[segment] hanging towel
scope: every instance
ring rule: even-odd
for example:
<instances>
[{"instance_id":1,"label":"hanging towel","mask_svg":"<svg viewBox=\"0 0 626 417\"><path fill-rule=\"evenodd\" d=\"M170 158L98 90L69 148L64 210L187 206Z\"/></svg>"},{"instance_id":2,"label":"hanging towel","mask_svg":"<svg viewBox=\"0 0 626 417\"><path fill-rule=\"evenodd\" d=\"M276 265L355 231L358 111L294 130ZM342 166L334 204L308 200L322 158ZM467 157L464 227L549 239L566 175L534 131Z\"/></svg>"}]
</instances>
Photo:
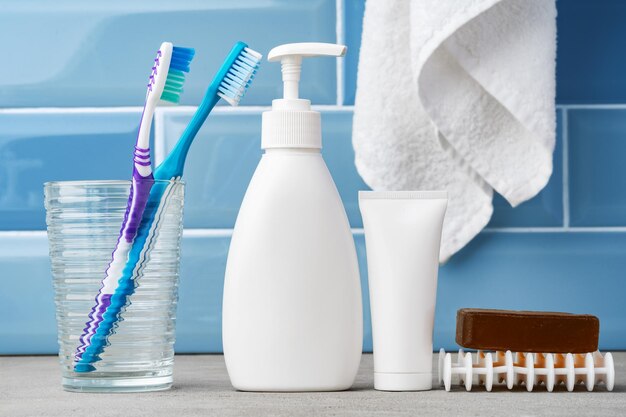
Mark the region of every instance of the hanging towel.
<instances>
[{"instance_id":1,"label":"hanging towel","mask_svg":"<svg viewBox=\"0 0 626 417\"><path fill-rule=\"evenodd\" d=\"M556 9L554 0L417 0L407 1L367 0L364 18L353 126L353 141L356 167L366 183L374 190L414 190L447 189L449 202L443 230L440 260L445 261L469 242L488 223L493 211L493 190L503 195L513 207L533 197L545 186L552 172L552 158L555 142L555 91Z\"/></svg>"}]
</instances>

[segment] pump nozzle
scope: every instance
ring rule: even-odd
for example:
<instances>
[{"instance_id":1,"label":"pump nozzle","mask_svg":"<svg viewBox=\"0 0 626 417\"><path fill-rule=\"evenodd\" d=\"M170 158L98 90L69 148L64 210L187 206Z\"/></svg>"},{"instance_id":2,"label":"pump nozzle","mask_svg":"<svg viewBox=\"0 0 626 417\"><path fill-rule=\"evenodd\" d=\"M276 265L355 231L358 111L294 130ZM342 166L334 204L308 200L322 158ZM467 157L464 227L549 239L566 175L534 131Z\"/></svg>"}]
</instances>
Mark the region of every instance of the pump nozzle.
<instances>
[{"instance_id":1,"label":"pump nozzle","mask_svg":"<svg viewBox=\"0 0 626 417\"><path fill-rule=\"evenodd\" d=\"M280 60L282 65L282 74L284 85L284 99L299 99L299 85L302 57L327 56L340 57L345 55L347 49L345 45L332 44L328 43L293 43L281 45L272 49L268 55L268 60L272 62Z\"/></svg>"},{"instance_id":2,"label":"pump nozzle","mask_svg":"<svg viewBox=\"0 0 626 417\"><path fill-rule=\"evenodd\" d=\"M311 102L306 99L300 99L298 90L301 70L302 57L327 56L340 57L346 54L346 46L342 45L323 43L294 43L281 45L274 48L268 54L268 61L281 61L284 86L284 98L272 100L272 110L263 113L262 134L262 145L263 149L278 148L298 148L321 149L321 121L319 112L311 110Z\"/></svg>"}]
</instances>

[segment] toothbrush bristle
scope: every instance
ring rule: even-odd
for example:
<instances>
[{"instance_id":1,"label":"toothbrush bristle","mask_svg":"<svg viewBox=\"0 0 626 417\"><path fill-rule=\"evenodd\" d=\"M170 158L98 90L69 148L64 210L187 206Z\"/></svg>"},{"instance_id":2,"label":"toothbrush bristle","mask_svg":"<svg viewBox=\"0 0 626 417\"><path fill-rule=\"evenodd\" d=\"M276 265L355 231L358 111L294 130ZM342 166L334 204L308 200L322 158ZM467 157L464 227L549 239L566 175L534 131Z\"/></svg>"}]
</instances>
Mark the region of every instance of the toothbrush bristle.
<instances>
[{"instance_id":1,"label":"toothbrush bristle","mask_svg":"<svg viewBox=\"0 0 626 417\"><path fill-rule=\"evenodd\" d=\"M185 72L190 72L190 61L194 58L195 54L195 49L191 48L180 47L174 46L172 51L172 55L170 65L170 69L174 69Z\"/></svg>"},{"instance_id":2,"label":"toothbrush bristle","mask_svg":"<svg viewBox=\"0 0 626 417\"><path fill-rule=\"evenodd\" d=\"M185 80L185 73L190 72L190 63L195 54L195 50L192 48L187 48L174 46L172 49L172 57L171 57L169 69L164 88L160 98L162 100L168 101L176 104L180 102L180 97L183 91L183 87Z\"/></svg>"},{"instance_id":3,"label":"toothbrush bristle","mask_svg":"<svg viewBox=\"0 0 626 417\"><path fill-rule=\"evenodd\" d=\"M223 79L218 89L218 96L226 101L233 106L237 106L247 90L253 79L259 67L262 58L261 54L251 49L246 47L241 52Z\"/></svg>"}]
</instances>

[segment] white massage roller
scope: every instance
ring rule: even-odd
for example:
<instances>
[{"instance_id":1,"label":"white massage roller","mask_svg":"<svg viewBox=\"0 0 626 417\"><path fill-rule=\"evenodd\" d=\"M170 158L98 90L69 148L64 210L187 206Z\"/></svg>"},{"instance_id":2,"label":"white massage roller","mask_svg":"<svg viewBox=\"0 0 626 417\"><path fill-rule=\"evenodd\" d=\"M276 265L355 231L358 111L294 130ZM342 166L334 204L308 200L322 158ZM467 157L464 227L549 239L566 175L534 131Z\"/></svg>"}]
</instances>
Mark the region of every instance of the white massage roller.
<instances>
[{"instance_id":1,"label":"white massage roller","mask_svg":"<svg viewBox=\"0 0 626 417\"><path fill-rule=\"evenodd\" d=\"M442 348L440 348L438 356L437 355L438 361L438 382L440 386L442 386L444 380L443 371L445 356L445 350Z\"/></svg>"},{"instance_id":2,"label":"white massage roller","mask_svg":"<svg viewBox=\"0 0 626 417\"><path fill-rule=\"evenodd\" d=\"M576 374L575 382L578 384L585 384L588 391L592 391L594 386L595 380L595 374L594 363L593 358L591 353L588 353L584 355L575 355L574 358L575 376Z\"/></svg>"},{"instance_id":3,"label":"white massage roller","mask_svg":"<svg viewBox=\"0 0 626 417\"><path fill-rule=\"evenodd\" d=\"M615 371L613 358L610 352L606 353L603 358L600 352L597 351L593 353L595 371L596 375L596 383L604 382L608 391L612 391L614 387L615 375Z\"/></svg>"},{"instance_id":4,"label":"white massage roller","mask_svg":"<svg viewBox=\"0 0 626 417\"><path fill-rule=\"evenodd\" d=\"M477 358L478 362L476 367L474 370L478 377L478 385L484 385L487 391L491 391L493 383L494 374L493 367L493 361L492 352L477 351Z\"/></svg>"},{"instance_id":5,"label":"white massage roller","mask_svg":"<svg viewBox=\"0 0 626 417\"><path fill-rule=\"evenodd\" d=\"M494 366L494 371L497 375L497 379L499 383L506 382L507 388L512 390L514 383L513 354L509 351L504 352L500 351L496 351L496 356L497 360Z\"/></svg>"},{"instance_id":6,"label":"white massage roller","mask_svg":"<svg viewBox=\"0 0 626 417\"><path fill-rule=\"evenodd\" d=\"M464 385L467 391L471 390L473 379L473 369L472 356L470 352L466 353L460 348L457 357L457 367L461 372L458 373L459 377L459 385L463 386Z\"/></svg>"},{"instance_id":7,"label":"white massage roller","mask_svg":"<svg viewBox=\"0 0 626 417\"><path fill-rule=\"evenodd\" d=\"M555 383L555 379L554 356L549 353L540 353L535 355L535 359L536 365L535 371L536 385L544 384L548 392L552 392L554 388Z\"/></svg>"},{"instance_id":8,"label":"white massage roller","mask_svg":"<svg viewBox=\"0 0 626 417\"><path fill-rule=\"evenodd\" d=\"M513 368L516 371L517 377L516 381L518 385L525 384L528 392L530 392L533 390L535 378L534 359L532 353L522 353L518 352L516 355L517 358Z\"/></svg>"},{"instance_id":9,"label":"white massage roller","mask_svg":"<svg viewBox=\"0 0 626 417\"><path fill-rule=\"evenodd\" d=\"M451 354L445 352L442 347L439 352L438 359L438 377L440 386L443 385L446 391L450 391L451 386L451 368L452 370L451 361Z\"/></svg>"},{"instance_id":10,"label":"white massage roller","mask_svg":"<svg viewBox=\"0 0 626 417\"><path fill-rule=\"evenodd\" d=\"M564 383L568 391L572 391L574 387L575 379L574 361L572 353L566 354L555 354L555 384Z\"/></svg>"},{"instance_id":11,"label":"white massage roller","mask_svg":"<svg viewBox=\"0 0 626 417\"><path fill-rule=\"evenodd\" d=\"M587 390L592 391L595 385L604 382L607 391L612 391L614 386L614 363L611 353L603 355L599 352L580 354L524 353L520 352L516 353L514 362L512 352L495 352L495 362L491 352L476 351L475 356L475 361L472 360L472 353L459 350L456 363L452 365L452 355L441 349L439 353L439 382L445 387L446 391L450 391L453 376L458 376L459 384L464 386L467 391L471 390L474 376L477 376L478 385L484 385L487 391L492 391L494 377L499 383L506 382L507 387L511 389L515 383L519 385L524 384L530 393L536 385L545 384L547 392L552 392L556 385L563 383L568 391L573 391L576 383L585 384Z\"/></svg>"},{"instance_id":12,"label":"white massage roller","mask_svg":"<svg viewBox=\"0 0 626 417\"><path fill-rule=\"evenodd\" d=\"M598 352L583 354L574 355L574 370L576 383L585 384L588 391L593 391L594 386L603 381L609 391L613 389L614 381L614 368L612 354L608 352L604 357Z\"/></svg>"}]
</instances>

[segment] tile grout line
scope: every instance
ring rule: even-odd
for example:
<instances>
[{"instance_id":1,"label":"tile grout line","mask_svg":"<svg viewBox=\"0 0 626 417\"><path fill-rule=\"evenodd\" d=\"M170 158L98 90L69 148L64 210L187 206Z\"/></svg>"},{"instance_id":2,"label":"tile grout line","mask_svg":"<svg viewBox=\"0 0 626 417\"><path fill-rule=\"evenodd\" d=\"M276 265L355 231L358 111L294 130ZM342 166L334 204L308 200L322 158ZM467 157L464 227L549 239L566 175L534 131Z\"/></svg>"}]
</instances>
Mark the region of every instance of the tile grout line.
<instances>
[{"instance_id":1,"label":"tile grout line","mask_svg":"<svg viewBox=\"0 0 626 417\"><path fill-rule=\"evenodd\" d=\"M556 107L564 110L571 109L583 109L592 110L597 109L599 110L626 109L626 103L612 103L614 104L608 103L600 104L557 104Z\"/></svg>"},{"instance_id":2,"label":"tile grout line","mask_svg":"<svg viewBox=\"0 0 626 417\"><path fill-rule=\"evenodd\" d=\"M218 229L183 229L183 237L228 237L232 236L233 229L223 228Z\"/></svg>"},{"instance_id":3,"label":"tile grout line","mask_svg":"<svg viewBox=\"0 0 626 417\"><path fill-rule=\"evenodd\" d=\"M607 227L567 227L569 228L561 227L511 227L489 228L482 229L482 232L489 233L517 233L521 234L528 233L621 233L626 232L626 226L609 226Z\"/></svg>"},{"instance_id":4,"label":"tile grout line","mask_svg":"<svg viewBox=\"0 0 626 417\"><path fill-rule=\"evenodd\" d=\"M0 108L0 114L73 114L96 113L140 113L144 110L142 106L122 106L118 107L35 107L13 108Z\"/></svg>"},{"instance_id":5,"label":"tile grout line","mask_svg":"<svg viewBox=\"0 0 626 417\"><path fill-rule=\"evenodd\" d=\"M259 114L272 108L269 106L241 106L237 107L225 106L214 107L212 114ZM177 107L160 108L156 110L166 115L189 114L195 112L197 108L196 106L175 106ZM336 105L311 105L313 110L328 112L350 112L354 110L354 106L350 105L344 105L340 106Z\"/></svg>"},{"instance_id":6,"label":"tile grout line","mask_svg":"<svg viewBox=\"0 0 626 417\"><path fill-rule=\"evenodd\" d=\"M144 107L138 106L115 106L111 107L38 107L0 108L0 114L60 114L67 113L71 114L82 113L132 113L141 112ZM626 104L578 104L576 105L556 105L556 109L564 111L577 109L590 110L612 110L626 109ZM271 106L249 105L244 105L235 107L229 106L216 106L213 113L256 113L269 110ZM337 90L338 98L338 103L333 105L313 105L313 107L332 111L353 110L354 105L344 105L339 103L339 97L343 103L343 88ZM184 105L172 107L160 107L161 112L174 114L189 111L189 109L197 109L196 105ZM343 64L343 60L339 59L337 67L342 73L339 81L343 84L345 68Z\"/></svg>"},{"instance_id":7,"label":"tile grout line","mask_svg":"<svg viewBox=\"0 0 626 417\"><path fill-rule=\"evenodd\" d=\"M563 223L563 227L567 229L570 228L570 207L569 184L569 126L568 128L569 120L569 110L566 108L561 110L562 112L562 130L561 134L562 146L562 187Z\"/></svg>"},{"instance_id":8,"label":"tile grout line","mask_svg":"<svg viewBox=\"0 0 626 417\"><path fill-rule=\"evenodd\" d=\"M242 113L246 114L251 113L260 113L266 111L271 110L271 106L215 106L211 112L212 113ZM174 114L191 112L195 112L198 106L186 105L181 106L169 107L166 108L164 107L159 110L162 112L168 114Z\"/></svg>"},{"instance_id":9,"label":"tile grout line","mask_svg":"<svg viewBox=\"0 0 626 417\"><path fill-rule=\"evenodd\" d=\"M27 231L0 231L0 238L9 238L30 237L43 237L47 236L47 230L29 230Z\"/></svg>"},{"instance_id":10,"label":"tile grout line","mask_svg":"<svg viewBox=\"0 0 626 417\"><path fill-rule=\"evenodd\" d=\"M483 229L480 233L487 233L491 234L496 233L526 234L549 233L626 233L626 226L610 226L608 227L571 227L567 228L561 227L510 227L488 228ZM183 231L183 237L228 237L232 235L234 229L226 228L185 228ZM0 231L0 239L21 238L33 237L40 238L45 238L47 234L46 230L26 230L24 231ZM364 228L351 228L351 232L355 235L364 235Z\"/></svg>"},{"instance_id":11,"label":"tile grout line","mask_svg":"<svg viewBox=\"0 0 626 417\"><path fill-rule=\"evenodd\" d=\"M113 106L111 107L13 107L0 108L0 114L62 114L67 113L71 114L82 113L133 113L142 112L143 106ZM586 104L556 105L556 109L564 111L576 109L591 110L617 110L622 109L626 110L626 103L622 104ZM228 106L216 106L213 113L259 113L270 109L270 106L246 105L234 107ZM338 99L336 105L313 105L312 107L322 110L329 111L353 111L354 105L343 105L343 88L337 91ZM182 112L187 112L198 107L194 105L185 105L173 107L162 107L161 112L174 114ZM342 59L338 59L337 69L342 71L340 82L343 84L343 76L344 68Z\"/></svg>"},{"instance_id":12,"label":"tile grout line","mask_svg":"<svg viewBox=\"0 0 626 417\"><path fill-rule=\"evenodd\" d=\"M0 114L112 114L141 113L144 107L72 107L62 108L34 107L32 108L0 108ZM239 106L235 107L229 106L216 106L211 113L228 114L258 114L271 109L271 106ZM194 112L198 106L188 105L183 106L159 107L156 110L164 114L176 114ZM322 111L353 111L354 105L338 105L334 104L328 105L317 105L313 104L311 108Z\"/></svg>"},{"instance_id":13,"label":"tile grout line","mask_svg":"<svg viewBox=\"0 0 626 417\"><path fill-rule=\"evenodd\" d=\"M336 61L336 102L337 106L342 106L344 102L344 58L337 58ZM344 0L336 0L336 44L345 44L344 19Z\"/></svg>"}]
</instances>

